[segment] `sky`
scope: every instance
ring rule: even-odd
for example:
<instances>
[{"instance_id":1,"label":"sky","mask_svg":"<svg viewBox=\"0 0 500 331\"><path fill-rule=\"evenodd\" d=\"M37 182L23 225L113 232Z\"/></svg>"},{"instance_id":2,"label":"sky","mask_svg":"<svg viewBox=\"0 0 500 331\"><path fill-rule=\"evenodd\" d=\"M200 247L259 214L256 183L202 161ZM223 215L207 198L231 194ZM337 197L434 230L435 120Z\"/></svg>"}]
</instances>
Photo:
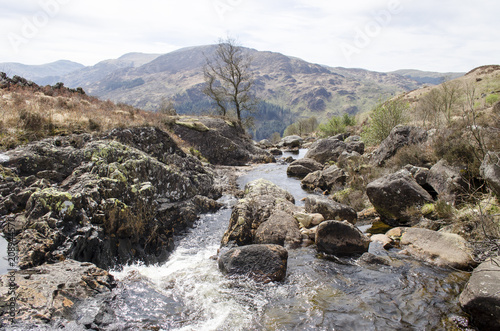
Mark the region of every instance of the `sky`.
<instances>
[{"instance_id":1,"label":"sky","mask_svg":"<svg viewBox=\"0 0 500 331\"><path fill-rule=\"evenodd\" d=\"M103 60L117 58L126 53L135 52L164 54L185 47L213 44L229 36L236 39L240 45L263 51L272 51L300 58L306 61L336 67L360 68L384 72L400 69L414 69L443 72L466 72L481 65L500 63L500 43L497 36L500 31L500 1L484 0L341 0L89 0L0 0L0 62L17 62L27 64L43 64L65 59L91 66Z\"/></svg>"}]
</instances>

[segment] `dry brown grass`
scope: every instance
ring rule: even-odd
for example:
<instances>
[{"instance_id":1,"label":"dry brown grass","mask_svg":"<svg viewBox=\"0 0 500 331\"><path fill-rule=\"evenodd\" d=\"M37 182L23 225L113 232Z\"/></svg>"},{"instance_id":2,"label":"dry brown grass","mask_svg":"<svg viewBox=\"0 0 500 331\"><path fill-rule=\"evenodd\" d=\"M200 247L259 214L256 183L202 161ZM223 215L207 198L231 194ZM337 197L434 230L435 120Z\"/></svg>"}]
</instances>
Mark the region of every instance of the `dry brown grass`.
<instances>
[{"instance_id":1,"label":"dry brown grass","mask_svg":"<svg viewBox=\"0 0 500 331\"><path fill-rule=\"evenodd\" d=\"M60 96L52 96L26 88L13 90L0 89L0 150L10 149L22 144L49 136L76 133L107 131L114 128L152 125L168 130L168 123L165 119L165 115L141 110L125 104L116 104L110 101L102 101L96 98L76 93Z\"/></svg>"}]
</instances>

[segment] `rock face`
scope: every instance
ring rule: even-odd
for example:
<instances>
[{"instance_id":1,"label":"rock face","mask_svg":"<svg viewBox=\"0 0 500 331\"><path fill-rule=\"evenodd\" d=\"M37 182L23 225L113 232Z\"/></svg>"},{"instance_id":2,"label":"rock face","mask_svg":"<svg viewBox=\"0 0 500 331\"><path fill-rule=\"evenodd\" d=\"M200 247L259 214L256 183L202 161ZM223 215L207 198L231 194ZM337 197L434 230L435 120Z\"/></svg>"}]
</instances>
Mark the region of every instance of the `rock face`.
<instances>
[{"instance_id":1,"label":"rock face","mask_svg":"<svg viewBox=\"0 0 500 331\"><path fill-rule=\"evenodd\" d=\"M164 262L173 246L173 234L187 227L195 221L199 212L218 207L214 200L221 194L214 186L214 174L196 159L183 153L166 133L157 129L146 127L130 129L115 130L106 135L106 139L84 135L50 138L6 152L1 164L3 169L15 176L11 179L1 176L0 183L2 192L0 216L10 223L19 218L23 220L18 229L19 253L20 257L19 266L24 269L50 262L60 261L64 257L84 262L91 262L103 268L139 260L149 263Z\"/></svg>"},{"instance_id":2,"label":"rock face","mask_svg":"<svg viewBox=\"0 0 500 331\"><path fill-rule=\"evenodd\" d=\"M298 208L294 204L294 199L292 195L269 181L263 179L259 179L248 183L245 187L245 194L243 199L239 200L238 204L233 209L228 228L223 237L221 244L225 246L231 243L241 246L254 243L255 232L262 224L270 219L273 213L280 211L284 211L291 215Z\"/></svg>"},{"instance_id":3,"label":"rock face","mask_svg":"<svg viewBox=\"0 0 500 331\"><path fill-rule=\"evenodd\" d=\"M327 198L328 197L313 195L309 195L311 196L306 197L305 204L305 209L307 213L318 213L322 215L327 220L338 220L342 221L345 220L351 223L351 224L355 224L357 220L357 215L356 211L352 208Z\"/></svg>"},{"instance_id":4,"label":"rock face","mask_svg":"<svg viewBox=\"0 0 500 331\"><path fill-rule=\"evenodd\" d=\"M407 208L411 206L421 206L426 203L433 201L431 195L419 185L407 170L401 170L401 171L385 176L374 181L367 185L367 195L373 205L384 221L390 225L395 226L402 224L406 224L408 220L404 213Z\"/></svg>"},{"instance_id":5,"label":"rock face","mask_svg":"<svg viewBox=\"0 0 500 331\"><path fill-rule=\"evenodd\" d=\"M329 161L337 161L337 160L343 151L346 151L347 147L346 143L343 141L332 137L324 139L321 139L313 143L306 154L304 158L309 158L323 164Z\"/></svg>"},{"instance_id":6,"label":"rock face","mask_svg":"<svg viewBox=\"0 0 500 331\"><path fill-rule=\"evenodd\" d=\"M482 163L480 170L481 175L486 181L491 189L496 195L500 197L500 153L489 152L485 157ZM499 102L496 106L500 106Z\"/></svg>"},{"instance_id":7,"label":"rock face","mask_svg":"<svg viewBox=\"0 0 500 331\"><path fill-rule=\"evenodd\" d=\"M323 165L315 160L307 158L303 158L294 161L288 166L287 171L287 175L295 177L302 178L313 172L323 169Z\"/></svg>"},{"instance_id":8,"label":"rock face","mask_svg":"<svg viewBox=\"0 0 500 331\"><path fill-rule=\"evenodd\" d=\"M223 272L230 275L246 275L251 277L258 281L266 282L275 281L280 281L284 279L286 275L288 253L286 249L278 245L249 245L241 247L236 247L222 254L218 260L219 269Z\"/></svg>"},{"instance_id":9,"label":"rock face","mask_svg":"<svg viewBox=\"0 0 500 331\"><path fill-rule=\"evenodd\" d=\"M467 189L467 184L461 175L461 168L449 165L445 160L441 160L431 168L427 176L427 183L443 198L454 203Z\"/></svg>"},{"instance_id":10,"label":"rock face","mask_svg":"<svg viewBox=\"0 0 500 331\"><path fill-rule=\"evenodd\" d=\"M370 243L370 239L360 232L355 226L348 222L330 221L325 221L319 225L316 231L316 239L315 239L318 251L338 256L342 256L360 254L367 252Z\"/></svg>"},{"instance_id":11,"label":"rock face","mask_svg":"<svg viewBox=\"0 0 500 331\"><path fill-rule=\"evenodd\" d=\"M335 188L340 188L344 186L347 180L348 175L345 171L335 165L333 165L322 171L320 170L316 171L309 174L301 181L301 186L303 189L312 190L319 188L325 191L331 191Z\"/></svg>"},{"instance_id":12,"label":"rock face","mask_svg":"<svg viewBox=\"0 0 500 331\"><path fill-rule=\"evenodd\" d=\"M273 162L274 158L271 154L255 146L250 138L246 136L244 130L235 123L227 121L221 118L203 117L186 117L181 118L175 122L174 131L180 138L189 143L197 150L212 164L225 165L244 165L250 162Z\"/></svg>"},{"instance_id":13,"label":"rock face","mask_svg":"<svg viewBox=\"0 0 500 331\"><path fill-rule=\"evenodd\" d=\"M90 263L84 263L71 260L67 260L54 264L46 264L30 269L15 272L15 278L17 301L16 321L35 322L43 324L51 320L58 318L73 320L78 308L86 299L109 294L116 284L112 275ZM11 274L0 276L0 299L2 307L10 302L9 285ZM5 321L9 316L3 315L1 319Z\"/></svg>"},{"instance_id":14,"label":"rock face","mask_svg":"<svg viewBox=\"0 0 500 331\"><path fill-rule=\"evenodd\" d=\"M390 158L395 155L398 150L405 146L417 144L425 142L428 137L427 131L421 128L408 126L399 125L394 128L386 139L382 142L377 150L373 152L372 161L373 165L381 166Z\"/></svg>"},{"instance_id":15,"label":"rock face","mask_svg":"<svg viewBox=\"0 0 500 331\"><path fill-rule=\"evenodd\" d=\"M408 253L417 258L439 266L456 268L463 270L470 270L475 264L472 258L472 252L467 246L467 241L458 235L449 233L443 233L421 228L405 228L401 238L401 246L405 248Z\"/></svg>"},{"instance_id":16,"label":"rock face","mask_svg":"<svg viewBox=\"0 0 500 331\"><path fill-rule=\"evenodd\" d=\"M270 218L259 226L255 233L255 237L254 242L257 244L275 244L288 247L297 248L301 243L301 238L302 238L298 223L293 216L283 211L277 211L272 214Z\"/></svg>"},{"instance_id":17,"label":"rock face","mask_svg":"<svg viewBox=\"0 0 500 331\"><path fill-rule=\"evenodd\" d=\"M489 260L479 265L473 272L468 283L460 296L460 303L463 309L471 315L473 324L483 330L500 330L500 258L497 258Z\"/></svg>"}]
</instances>

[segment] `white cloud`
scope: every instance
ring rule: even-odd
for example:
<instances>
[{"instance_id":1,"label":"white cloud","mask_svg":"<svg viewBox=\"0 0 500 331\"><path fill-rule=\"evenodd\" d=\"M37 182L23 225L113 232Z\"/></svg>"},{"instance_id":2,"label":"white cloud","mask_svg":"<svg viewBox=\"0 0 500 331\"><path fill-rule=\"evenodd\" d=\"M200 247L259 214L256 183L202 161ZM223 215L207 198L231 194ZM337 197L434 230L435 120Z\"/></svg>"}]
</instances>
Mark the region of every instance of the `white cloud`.
<instances>
[{"instance_id":1,"label":"white cloud","mask_svg":"<svg viewBox=\"0 0 500 331\"><path fill-rule=\"evenodd\" d=\"M360 67L380 71L408 68L445 71L467 71L478 65L497 62L500 45L496 40L500 25L497 15L500 10L500 3L482 0L472 2L444 0L439 2L428 0L358 0L341 2L321 0L278 0L274 1L254 0L144 0L140 2L129 0L86 1L68 0L40 0L14 1L0 0L0 28L2 32L0 62L10 61L37 64L63 59L69 59L89 65L108 58L115 58L132 51L141 52L165 53L181 47L214 43L228 34L238 38L243 45L262 50L277 51L309 61L334 66ZM353 45L358 50L348 60L341 48L343 44ZM397 3L401 9L392 13L388 20L385 14ZM360 31L369 35L366 44L361 43ZM43 8L55 3L59 6L52 6L52 13ZM47 22L40 21L44 13L49 17ZM12 42L13 36L19 36L17 44ZM36 26L30 32L29 24Z\"/></svg>"}]
</instances>

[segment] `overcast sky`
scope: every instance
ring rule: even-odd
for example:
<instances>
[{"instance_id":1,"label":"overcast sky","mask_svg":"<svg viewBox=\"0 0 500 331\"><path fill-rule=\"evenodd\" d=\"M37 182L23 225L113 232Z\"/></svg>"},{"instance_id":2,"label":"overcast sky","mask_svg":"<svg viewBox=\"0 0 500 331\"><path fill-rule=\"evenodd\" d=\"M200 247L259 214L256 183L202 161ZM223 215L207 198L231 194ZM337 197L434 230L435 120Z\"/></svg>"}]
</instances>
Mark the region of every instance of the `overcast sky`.
<instances>
[{"instance_id":1,"label":"overcast sky","mask_svg":"<svg viewBox=\"0 0 500 331\"><path fill-rule=\"evenodd\" d=\"M480 65L500 63L500 1L484 0L306 0L83 0L0 0L0 62L18 62L28 64L42 64L65 59L91 66L102 60L118 57L128 52L165 53L184 47L211 44L228 35L237 39L241 45L263 51L275 51L311 62L333 66L353 67L379 71L389 71L409 68L445 72L468 71Z\"/></svg>"}]
</instances>

